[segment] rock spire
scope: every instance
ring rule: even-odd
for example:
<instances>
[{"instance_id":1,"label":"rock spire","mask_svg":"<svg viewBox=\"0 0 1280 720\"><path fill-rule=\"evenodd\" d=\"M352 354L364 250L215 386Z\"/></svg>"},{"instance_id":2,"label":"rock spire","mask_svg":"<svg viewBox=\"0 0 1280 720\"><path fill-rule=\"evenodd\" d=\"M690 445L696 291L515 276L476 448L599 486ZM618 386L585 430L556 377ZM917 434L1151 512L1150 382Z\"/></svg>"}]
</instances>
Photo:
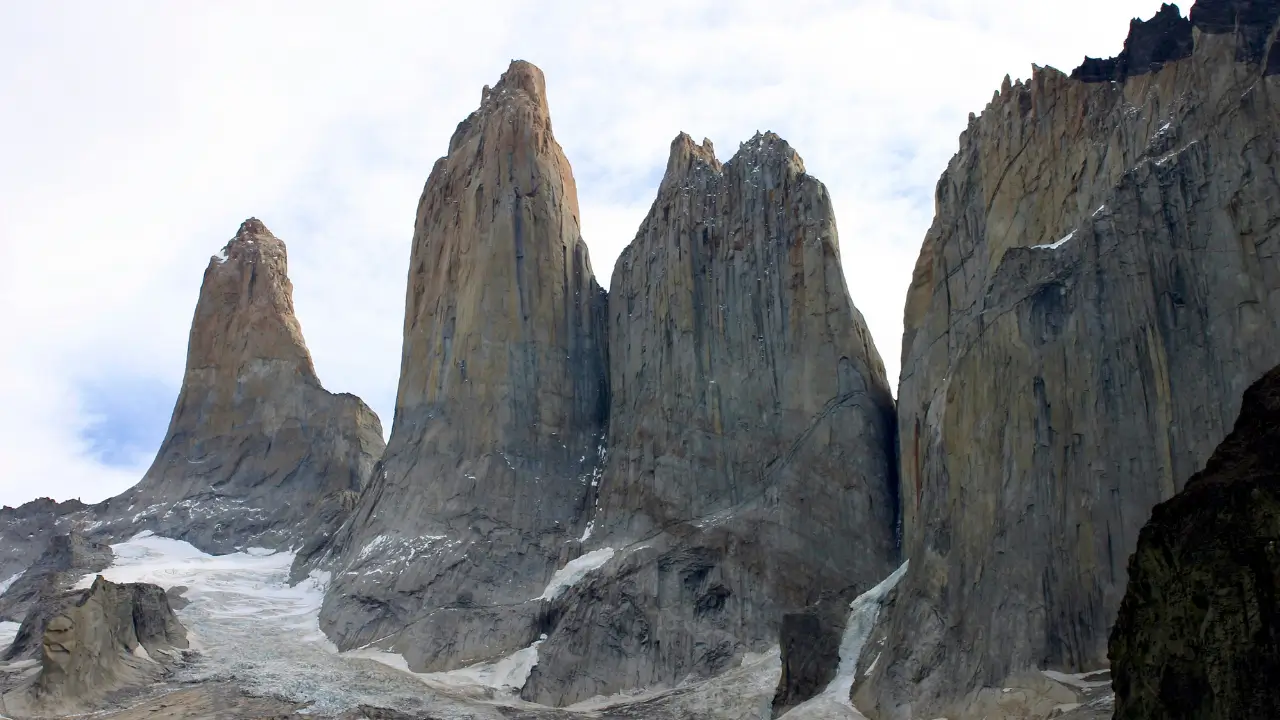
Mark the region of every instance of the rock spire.
<instances>
[{"instance_id":1,"label":"rock spire","mask_svg":"<svg viewBox=\"0 0 1280 720\"><path fill-rule=\"evenodd\" d=\"M543 74L530 63L515 60L451 137L448 154L433 165L417 210L409 275L401 372L394 425L382 468L343 535L327 551L336 576L322 612L322 626L343 648L375 642L404 655L414 670L446 669L509 653L537 639L538 598L579 535L591 488L588 480L600 461L608 405L606 296L595 280L580 231L576 188L569 164L553 135Z\"/></svg>"}]
</instances>

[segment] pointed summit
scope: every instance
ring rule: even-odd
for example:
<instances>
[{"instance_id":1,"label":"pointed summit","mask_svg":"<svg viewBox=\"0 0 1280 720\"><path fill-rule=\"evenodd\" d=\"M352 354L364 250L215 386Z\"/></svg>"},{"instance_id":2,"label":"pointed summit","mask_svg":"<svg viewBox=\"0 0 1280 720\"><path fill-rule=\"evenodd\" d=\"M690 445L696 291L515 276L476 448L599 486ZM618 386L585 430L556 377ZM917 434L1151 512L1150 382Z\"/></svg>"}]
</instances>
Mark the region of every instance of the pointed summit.
<instances>
[{"instance_id":1,"label":"pointed summit","mask_svg":"<svg viewBox=\"0 0 1280 720\"><path fill-rule=\"evenodd\" d=\"M494 87L484 86L480 107L459 124L449 143L450 154L482 134L492 137L497 129L496 123L508 125L510 129L535 140L534 145L543 150L551 133L550 112L546 97L545 81L542 71L530 62L515 59Z\"/></svg>"},{"instance_id":2,"label":"pointed summit","mask_svg":"<svg viewBox=\"0 0 1280 720\"><path fill-rule=\"evenodd\" d=\"M138 486L94 508L99 520L109 528L114 524L187 540L201 549L218 552L249 544L267 548L298 546L305 540L328 531L349 510L383 449L381 424L375 413L353 395L333 395L322 388L294 311L285 245L256 218L249 218L206 269L189 336L186 372L165 440L150 469Z\"/></svg>"},{"instance_id":3,"label":"pointed summit","mask_svg":"<svg viewBox=\"0 0 1280 720\"><path fill-rule=\"evenodd\" d=\"M261 221L251 218L244 222L219 255L212 258L205 274L189 340L187 372L200 374L215 368L229 382L248 361L268 359L285 362L300 379L316 386L320 384L294 312L292 296L293 288L287 273L287 254L284 243L274 236Z\"/></svg>"},{"instance_id":4,"label":"pointed summit","mask_svg":"<svg viewBox=\"0 0 1280 720\"><path fill-rule=\"evenodd\" d=\"M587 479L597 467L608 408L606 295L596 282L580 231L576 189L570 165L552 134L542 72L527 62L515 61L452 136L448 154L434 165L419 203L413 239L396 415L383 469L335 546L334 577L321 617L321 626L343 649L376 642L403 654L414 671L445 670L508 654L538 639L539 597L581 532L592 489Z\"/></svg>"}]
</instances>

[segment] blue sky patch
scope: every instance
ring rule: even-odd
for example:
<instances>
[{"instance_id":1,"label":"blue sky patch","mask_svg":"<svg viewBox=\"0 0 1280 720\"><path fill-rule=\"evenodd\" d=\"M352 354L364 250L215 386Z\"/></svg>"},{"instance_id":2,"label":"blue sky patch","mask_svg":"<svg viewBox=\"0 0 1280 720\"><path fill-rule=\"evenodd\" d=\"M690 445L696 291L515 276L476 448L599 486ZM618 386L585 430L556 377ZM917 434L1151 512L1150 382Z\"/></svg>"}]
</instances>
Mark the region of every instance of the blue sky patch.
<instances>
[{"instance_id":1,"label":"blue sky patch","mask_svg":"<svg viewBox=\"0 0 1280 720\"><path fill-rule=\"evenodd\" d=\"M81 387L81 395L86 411L94 419L81 433L82 438L90 444L90 453L107 466L129 468L148 462L163 440L179 389L154 378L125 376L101 379Z\"/></svg>"}]
</instances>

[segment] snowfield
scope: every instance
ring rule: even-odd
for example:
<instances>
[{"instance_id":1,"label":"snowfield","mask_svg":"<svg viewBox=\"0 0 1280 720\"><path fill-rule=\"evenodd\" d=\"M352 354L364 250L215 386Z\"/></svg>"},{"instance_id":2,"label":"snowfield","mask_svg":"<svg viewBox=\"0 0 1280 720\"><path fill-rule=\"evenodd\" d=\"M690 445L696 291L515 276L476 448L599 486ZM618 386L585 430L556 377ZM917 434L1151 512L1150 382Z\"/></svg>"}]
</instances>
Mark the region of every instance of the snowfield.
<instances>
[{"instance_id":1,"label":"snowfield","mask_svg":"<svg viewBox=\"0 0 1280 720\"><path fill-rule=\"evenodd\" d=\"M181 587L189 605L177 611L199 656L179 672L178 682L227 682L252 693L307 704L306 713L333 716L363 704L412 712L428 712L438 718L503 718L498 705L524 708L535 718L540 707L520 700L517 695L537 663L540 640L506 658L445 673L412 673L402 656L374 648L341 653L320 633L318 617L329 575L318 572L292 588L287 582L294 554L254 549L222 556L206 555L187 543L143 533L126 542L114 545L115 563L101 574L115 582L151 582L167 589ZM560 718L575 712L590 718L609 707L644 703L660 717L710 716L734 720L769 717L771 700L782 668L776 647L767 653L747 656L739 667L707 681L665 690L638 691L610 697L597 697L561 711L545 711ZM786 714L792 720L861 719L847 699L857 657L871 630L882 598L904 573L905 567L852 603L850 622L842 643L839 674L823 694ZM610 560L616 552L607 548L583 555L556 572L540 599L553 598ZM0 624L0 648L10 643L18 625ZM82 577L78 587L89 587L95 575Z\"/></svg>"},{"instance_id":2,"label":"snowfield","mask_svg":"<svg viewBox=\"0 0 1280 720\"><path fill-rule=\"evenodd\" d=\"M521 686L531 669L530 653L536 663L536 647L494 664L487 675L482 668L418 675L409 673L401 656L367 651L340 654L319 630L318 616L328 575L320 572L291 588L287 582L294 554L257 549L221 556L206 555L187 543L143 533L124 543L112 545L116 562L101 574L113 582L150 582L165 588L186 587L183 595L191 604L177 612L201 656L177 678L182 682L219 681L232 682L251 693L308 703L312 714L338 714L363 703L410 712L430 710L443 716L476 717L476 687L519 679ZM89 587L95 575L82 578L78 586Z\"/></svg>"},{"instance_id":3,"label":"snowfield","mask_svg":"<svg viewBox=\"0 0 1280 720\"><path fill-rule=\"evenodd\" d=\"M614 556L615 552L612 548L603 548L585 554L571 561L555 573L539 599L554 600L565 590L577 584L591 572L603 566Z\"/></svg>"}]
</instances>

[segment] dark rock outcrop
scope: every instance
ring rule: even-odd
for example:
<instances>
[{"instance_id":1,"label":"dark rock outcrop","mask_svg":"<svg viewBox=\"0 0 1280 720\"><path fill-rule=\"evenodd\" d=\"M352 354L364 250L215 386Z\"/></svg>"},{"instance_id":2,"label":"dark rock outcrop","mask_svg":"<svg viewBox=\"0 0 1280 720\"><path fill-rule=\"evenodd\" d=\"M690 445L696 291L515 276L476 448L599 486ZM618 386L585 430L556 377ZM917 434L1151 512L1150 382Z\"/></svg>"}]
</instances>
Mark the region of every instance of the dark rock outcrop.
<instances>
[{"instance_id":1,"label":"dark rock outcrop","mask_svg":"<svg viewBox=\"0 0 1280 720\"><path fill-rule=\"evenodd\" d=\"M1192 477L1180 493L1154 508L1129 563L1129 583L1110 638L1109 652L1116 695L1116 720L1144 720L1148 718L1219 720L1260 720L1280 717L1280 546L1280 371L1277 367L1246 391L1233 432L1219 445L1203 471Z\"/></svg>"},{"instance_id":2,"label":"dark rock outcrop","mask_svg":"<svg viewBox=\"0 0 1280 720\"><path fill-rule=\"evenodd\" d=\"M849 618L851 597L847 593L825 598L803 610L785 614L782 619L779 635L782 671L772 705L774 718L824 691L835 677L840 661L841 641Z\"/></svg>"},{"instance_id":3,"label":"dark rock outcrop","mask_svg":"<svg viewBox=\"0 0 1280 720\"><path fill-rule=\"evenodd\" d=\"M541 593L557 567L568 560L592 492L589 480L599 464L608 404L606 297L594 278L579 226L576 190L570 166L553 135L542 72L529 63L515 60L494 87L483 90L480 108L460 124L428 179L417 210L407 293L401 375L391 439L379 471L344 531L315 558L335 574L320 617L323 629L343 648L374 642L403 653L414 670L447 669L506 654L537 640Z\"/></svg>"},{"instance_id":4,"label":"dark rock outcrop","mask_svg":"<svg viewBox=\"0 0 1280 720\"><path fill-rule=\"evenodd\" d=\"M74 531L68 534L53 536L48 542L44 551L0 597L0 621L22 622L32 607L45 599L57 597L67 591L85 575L106 569L112 563L113 554L109 546L88 539L78 532ZM9 654L16 656L19 643L15 643ZM39 642L37 637L31 642Z\"/></svg>"},{"instance_id":5,"label":"dark rock outcrop","mask_svg":"<svg viewBox=\"0 0 1280 720\"><path fill-rule=\"evenodd\" d=\"M1197 29L1205 33L1234 35L1236 39L1236 61L1244 63L1259 64L1263 66L1265 75L1280 73L1280 48L1274 41L1277 23L1280 19L1280 0L1198 0L1191 10L1190 20Z\"/></svg>"},{"instance_id":6,"label":"dark rock outcrop","mask_svg":"<svg viewBox=\"0 0 1280 720\"><path fill-rule=\"evenodd\" d=\"M182 659L181 650L188 647L186 632L170 608L163 588L147 584L114 584L99 576L90 588L47 599L26 617L18 636L39 637L40 672L29 685L6 692L0 700L0 711L15 717L69 713L101 709L103 702L116 693L136 688L166 674Z\"/></svg>"},{"instance_id":7,"label":"dark rock outcrop","mask_svg":"<svg viewBox=\"0 0 1280 720\"><path fill-rule=\"evenodd\" d=\"M587 549L618 551L610 562L552 602L550 632L524 692L524 698L555 706L639 687L660 687L724 672L746 652L775 646L782 615L816 602L823 592L871 587L890 573L896 560L893 404L880 358L844 284L831 199L788 144L772 133L755 136L722 168L709 145L682 135L675 140L658 196L640 230L615 267L609 300L611 400L607 459L592 520L580 541Z\"/></svg>"},{"instance_id":8,"label":"dark rock outcrop","mask_svg":"<svg viewBox=\"0 0 1280 720\"><path fill-rule=\"evenodd\" d=\"M1280 360L1280 90L1257 63L1237 61L1243 35L1200 31L1192 56L1120 83L1083 83L1042 67L1025 84L1009 82L960 138L960 150L937 185L935 223L926 237L907 298L899 404L905 550L912 566L887 617L889 650L855 698L860 710L872 718L967 717L1019 676L1046 670L1075 674L1106 667L1106 640L1125 587L1125 565L1151 507L1173 496L1201 466L1231 426L1243 390Z\"/></svg>"},{"instance_id":9,"label":"dark rock outcrop","mask_svg":"<svg viewBox=\"0 0 1280 720\"><path fill-rule=\"evenodd\" d=\"M294 313L285 246L258 219L248 219L206 270L190 333L185 377L165 439L152 465L137 487L92 508L97 521L88 528L104 537L123 538L144 530L187 541L207 552L229 552L239 547L298 548L310 539L330 534L347 517L384 447L380 420L360 399L348 394L333 394L322 388Z\"/></svg>"},{"instance_id":10,"label":"dark rock outcrop","mask_svg":"<svg viewBox=\"0 0 1280 720\"><path fill-rule=\"evenodd\" d=\"M1191 57L1194 45L1191 20L1183 17L1176 5L1164 4L1154 17L1145 22L1136 18L1131 22L1130 31L1120 55L1109 59L1085 58L1083 64L1072 72L1071 78L1087 82L1122 82L1128 78L1158 71L1167 63Z\"/></svg>"}]
</instances>

